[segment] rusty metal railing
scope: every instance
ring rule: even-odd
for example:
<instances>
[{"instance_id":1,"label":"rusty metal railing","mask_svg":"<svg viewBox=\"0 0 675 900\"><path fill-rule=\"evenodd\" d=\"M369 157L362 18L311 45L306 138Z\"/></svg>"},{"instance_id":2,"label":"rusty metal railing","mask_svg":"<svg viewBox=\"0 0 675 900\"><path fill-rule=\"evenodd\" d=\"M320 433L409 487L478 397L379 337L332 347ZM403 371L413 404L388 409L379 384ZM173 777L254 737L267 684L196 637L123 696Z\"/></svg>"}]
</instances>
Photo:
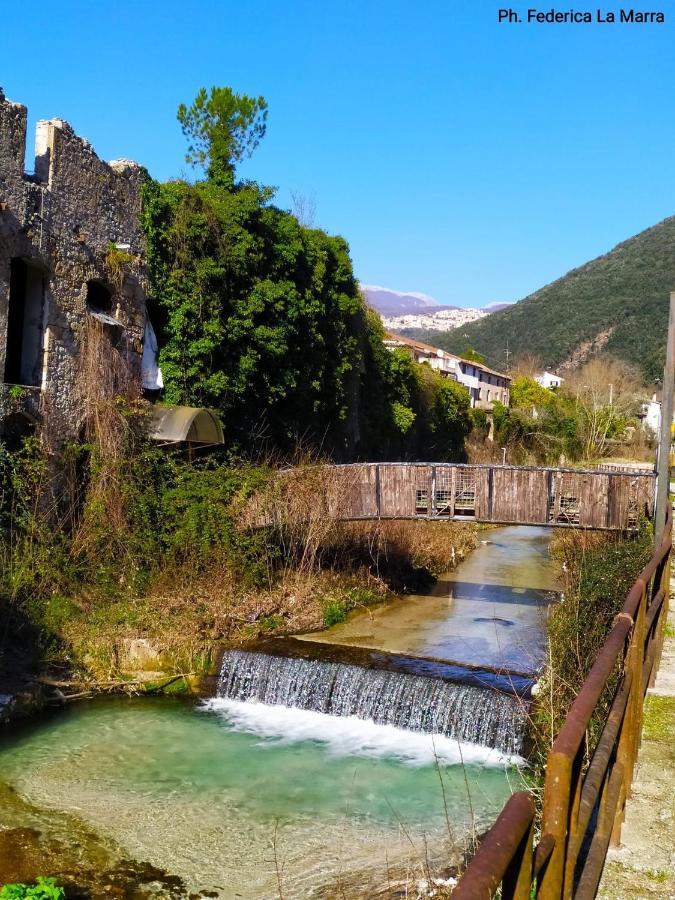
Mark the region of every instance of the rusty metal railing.
<instances>
[{"instance_id":1,"label":"rusty metal railing","mask_svg":"<svg viewBox=\"0 0 675 900\"><path fill-rule=\"evenodd\" d=\"M672 543L672 513L669 509L663 539L633 585L605 641L547 756L540 841L533 847L534 801L526 791L513 794L471 861L451 896L460 900L489 900L501 885L503 900L530 900L531 896L545 900L589 900L595 896L610 842L618 842L640 742L644 696L655 676L661 652L668 600ZM588 767L583 765L588 727L618 665L622 671Z\"/></svg>"}]
</instances>

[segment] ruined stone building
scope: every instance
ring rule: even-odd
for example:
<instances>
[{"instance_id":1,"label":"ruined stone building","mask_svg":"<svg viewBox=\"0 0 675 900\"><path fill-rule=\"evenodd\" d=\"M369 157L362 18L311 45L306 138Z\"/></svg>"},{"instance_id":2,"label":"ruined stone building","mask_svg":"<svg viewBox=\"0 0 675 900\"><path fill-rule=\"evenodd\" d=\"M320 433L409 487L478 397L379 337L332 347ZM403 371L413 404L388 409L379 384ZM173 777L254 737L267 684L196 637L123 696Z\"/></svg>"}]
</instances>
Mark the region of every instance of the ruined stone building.
<instances>
[{"instance_id":1,"label":"ruined stone building","mask_svg":"<svg viewBox=\"0 0 675 900\"><path fill-rule=\"evenodd\" d=\"M26 107L8 100L0 88L0 376L0 429L16 416L42 425L57 445L79 434L82 420L82 397L76 388L79 355L88 321L97 320L124 349L123 357L131 378L140 379L146 321L147 270L139 216L144 169L132 161L119 160L108 163L100 160L88 142L77 136L67 123L58 119L37 122L34 174L26 174Z\"/></svg>"}]
</instances>

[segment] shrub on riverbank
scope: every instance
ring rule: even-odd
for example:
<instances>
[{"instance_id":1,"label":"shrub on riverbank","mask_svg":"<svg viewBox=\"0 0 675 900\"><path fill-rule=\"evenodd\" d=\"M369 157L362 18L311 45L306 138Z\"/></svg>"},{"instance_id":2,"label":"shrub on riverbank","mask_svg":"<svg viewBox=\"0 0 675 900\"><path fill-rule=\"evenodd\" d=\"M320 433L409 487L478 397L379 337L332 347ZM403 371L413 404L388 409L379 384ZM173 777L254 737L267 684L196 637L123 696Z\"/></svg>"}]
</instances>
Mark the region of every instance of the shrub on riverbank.
<instances>
[{"instance_id":1,"label":"shrub on riverbank","mask_svg":"<svg viewBox=\"0 0 675 900\"><path fill-rule=\"evenodd\" d=\"M63 888L57 885L55 879L50 877L39 876L35 884L31 885L27 884L7 884L0 888L0 900L65 900L65 892Z\"/></svg>"},{"instance_id":2,"label":"shrub on riverbank","mask_svg":"<svg viewBox=\"0 0 675 900\"><path fill-rule=\"evenodd\" d=\"M551 545L553 555L561 565L564 592L563 599L553 607L547 624L548 638L548 654L547 665L533 709L534 741L533 759L539 766L545 763L546 755L608 634L615 616L620 610L631 585L654 551L651 525L643 521L637 534L629 537L571 530L557 530ZM591 751L603 722L616 680L612 680L592 722L587 750Z\"/></svg>"},{"instance_id":3,"label":"shrub on riverbank","mask_svg":"<svg viewBox=\"0 0 675 900\"><path fill-rule=\"evenodd\" d=\"M96 443L66 450L76 482L62 475L70 468L61 459L58 479L52 480L38 444L28 441L20 451L3 456L4 502L2 509L0 600L12 615L12 641L39 647L43 656L108 678L124 668L125 643L143 636L160 646L168 667L185 671L209 668L215 644L320 627L340 620L353 608L382 600L391 591L417 590L433 582L433 576L452 567L475 542L475 528L454 523L402 522L343 523L311 499L331 491L319 466L306 466L283 496L269 466L204 459L192 463L157 450L137 436L130 412L117 410L129 441L109 459L98 452ZM272 504L276 511L271 526L252 528L243 513L255 503Z\"/></svg>"}]
</instances>

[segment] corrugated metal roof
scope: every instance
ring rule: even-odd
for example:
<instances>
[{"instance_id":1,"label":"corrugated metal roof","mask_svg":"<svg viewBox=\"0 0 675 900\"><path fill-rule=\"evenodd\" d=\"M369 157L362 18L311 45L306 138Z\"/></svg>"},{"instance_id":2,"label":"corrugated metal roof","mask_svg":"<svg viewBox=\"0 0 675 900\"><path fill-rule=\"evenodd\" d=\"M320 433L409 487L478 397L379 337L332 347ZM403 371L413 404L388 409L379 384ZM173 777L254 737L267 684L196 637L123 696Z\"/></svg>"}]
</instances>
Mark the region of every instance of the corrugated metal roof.
<instances>
[{"instance_id":1,"label":"corrugated metal roof","mask_svg":"<svg viewBox=\"0 0 675 900\"><path fill-rule=\"evenodd\" d=\"M184 442L203 444L224 444L224 436L222 426L217 416L208 409L183 406L155 406L152 413L149 431L150 437L156 440L169 443Z\"/></svg>"}]
</instances>

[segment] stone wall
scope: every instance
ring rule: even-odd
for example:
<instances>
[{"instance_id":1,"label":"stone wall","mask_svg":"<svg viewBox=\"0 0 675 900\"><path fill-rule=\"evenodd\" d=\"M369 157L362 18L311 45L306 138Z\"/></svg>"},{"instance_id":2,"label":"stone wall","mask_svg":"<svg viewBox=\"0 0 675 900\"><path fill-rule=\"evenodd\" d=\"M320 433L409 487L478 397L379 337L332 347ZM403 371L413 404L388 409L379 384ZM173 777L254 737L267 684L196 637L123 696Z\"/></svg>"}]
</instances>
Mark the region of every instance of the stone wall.
<instances>
[{"instance_id":1,"label":"stone wall","mask_svg":"<svg viewBox=\"0 0 675 900\"><path fill-rule=\"evenodd\" d=\"M26 107L8 100L0 88L0 379L5 383L0 392L0 417L15 413L20 397L28 397L53 445L78 434L82 421L82 403L76 386L81 339L93 311L87 300L89 283L99 284L110 299L107 315L116 322L102 325L114 330L123 348L132 377L139 377L146 309L147 270L139 218L144 170L128 159L107 163L99 159L89 143L76 135L68 123L56 118L37 124L35 174L25 174ZM16 373L36 372L23 392L7 387L23 381ZM110 267L109 250L117 244L120 265ZM26 353L37 354L33 368L21 354L25 347ZM23 284L20 273L29 272L30 298ZM22 338L18 341L17 315L22 323ZM11 395L12 404L2 401Z\"/></svg>"}]
</instances>

